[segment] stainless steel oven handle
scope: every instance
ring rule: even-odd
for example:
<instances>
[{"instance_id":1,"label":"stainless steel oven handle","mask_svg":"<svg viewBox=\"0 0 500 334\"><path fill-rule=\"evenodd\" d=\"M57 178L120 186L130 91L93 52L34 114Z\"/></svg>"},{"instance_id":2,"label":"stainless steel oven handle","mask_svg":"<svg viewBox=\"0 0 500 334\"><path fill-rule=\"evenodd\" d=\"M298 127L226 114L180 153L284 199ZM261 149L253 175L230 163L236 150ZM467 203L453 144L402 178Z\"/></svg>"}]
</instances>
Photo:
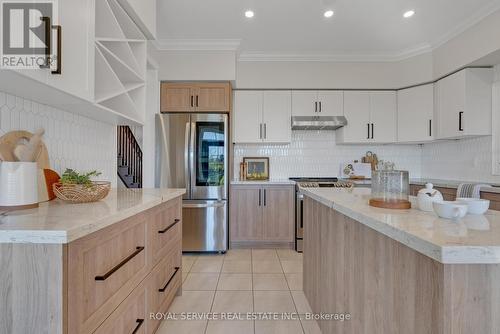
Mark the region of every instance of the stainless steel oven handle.
<instances>
[{"instance_id":1,"label":"stainless steel oven handle","mask_svg":"<svg viewBox=\"0 0 500 334\"><path fill-rule=\"evenodd\" d=\"M197 204L191 203L187 204L183 204L183 208L204 208L219 207L223 207L225 204L225 202L216 202L212 203L203 203Z\"/></svg>"}]
</instances>

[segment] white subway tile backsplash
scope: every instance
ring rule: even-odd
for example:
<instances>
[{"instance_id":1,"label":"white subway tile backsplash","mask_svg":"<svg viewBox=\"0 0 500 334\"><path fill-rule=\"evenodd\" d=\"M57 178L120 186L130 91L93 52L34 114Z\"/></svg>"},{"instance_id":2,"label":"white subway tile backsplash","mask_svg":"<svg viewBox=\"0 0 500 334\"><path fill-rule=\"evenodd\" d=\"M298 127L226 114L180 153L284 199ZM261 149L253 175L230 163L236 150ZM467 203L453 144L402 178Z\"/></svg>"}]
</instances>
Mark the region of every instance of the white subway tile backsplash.
<instances>
[{"instance_id":1,"label":"white subway tile backsplash","mask_svg":"<svg viewBox=\"0 0 500 334\"><path fill-rule=\"evenodd\" d=\"M313 176L317 177L338 176L340 163L345 161L360 160L368 150L376 153L380 159L393 161L399 169L409 170L411 177L421 178L421 147L417 145L337 145L335 141L335 131L292 131L292 143L285 145L261 144L235 144L234 149L235 176L239 176L239 164L244 157L259 156L265 156L270 157L270 177L274 179L283 179L296 176Z\"/></svg>"},{"instance_id":2,"label":"white subway tile backsplash","mask_svg":"<svg viewBox=\"0 0 500 334\"><path fill-rule=\"evenodd\" d=\"M483 182L500 183L500 176L492 175L492 136L485 137L466 139L425 144L423 148L422 159L422 175L427 178L479 182Z\"/></svg>"},{"instance_id":3,"label":"white subway tile backsplash","mask_svg":"<svg viewBox=\"0 0 500 334\"><path fill-rule=\"evenodd\" d=\"M117 168L116 147L116 126L94 120L15 96L0 92L0 136L12 130L26 130L32 132L41 127L45 129L44 141L48 149L49 153L51 168L60 173L67 168L71 168L81 171L97 170L103 172L99 179L112 181L112 186L116 187L117 178L116 173Z\"/></svg>"}]
</instances>

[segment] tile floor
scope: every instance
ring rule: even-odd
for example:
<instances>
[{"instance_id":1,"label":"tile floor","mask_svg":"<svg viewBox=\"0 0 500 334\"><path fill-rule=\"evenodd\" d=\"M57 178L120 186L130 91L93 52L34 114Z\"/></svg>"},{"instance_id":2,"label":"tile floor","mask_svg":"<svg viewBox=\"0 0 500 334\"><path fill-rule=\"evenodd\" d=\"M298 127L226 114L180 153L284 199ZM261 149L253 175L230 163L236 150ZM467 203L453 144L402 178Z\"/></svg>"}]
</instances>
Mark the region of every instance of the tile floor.
<instances>
[{"instance_id":1,"label":"tile floor","mask_svg":"<svg viewBox=\"0 0 500 334\"><path fill-rule=\"evenodd\" d=\"M175 299L169 310L170 313L195 312L229 313L266 312L286 312L302 314L312 312L302 290L302 255L292 250L270 249L229 250L225 255L183 255L183 294ZM248 334L321 334L315 321L297 320L164 320L157 334L223 334L227 333Z\"/></svg>"}]
</instances>

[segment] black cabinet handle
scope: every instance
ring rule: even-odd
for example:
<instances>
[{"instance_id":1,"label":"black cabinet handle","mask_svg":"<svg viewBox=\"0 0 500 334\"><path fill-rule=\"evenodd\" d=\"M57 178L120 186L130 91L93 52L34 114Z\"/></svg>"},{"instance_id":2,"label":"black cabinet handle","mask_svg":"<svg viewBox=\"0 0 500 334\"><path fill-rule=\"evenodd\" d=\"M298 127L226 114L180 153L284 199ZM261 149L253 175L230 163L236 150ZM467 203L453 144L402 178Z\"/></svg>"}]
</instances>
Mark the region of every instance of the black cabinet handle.
<instances>
[{"instance_id":1,"label":"black cabinet handle","mask_svg":"<svg viewBox=\"0 0 500 334\"><path fill-rule=\"evenodd\" d=\"M194 102L193 102L194 100L194 96L191 96L190 99L191 103L191 107L194 107Z\"/></svg>"},{"instance_id":2,"label":"black cabinet handle","mask_svg":"<svg viewBox=\"0 0 500 334\"><path fill-rule=\"evenodd\" d=\"M164 292L167 288L168 286L171 282L177 273L179 271L180 267L175 267L175 271L174 272L169 279L163 288L161 288L157 291L161 292Z\"/></svg>"},{"instance_id":3,"label":"black cabinet handle","mask_svg":"<svg viewBox=\"0 0 500 334\"><path fill-rule=\"evenodd\" d=\"M197 94L196 99L196 107L199 107L199 97Z\"/></svg>"},{"instance_id":4,"label":"black cabinet handle","mask_svg":"<svg viewBox=\"0 0 500 334\"><path fill-rule=\"evenodd\" d=\"M51 28L55 28L57 33L57 57L56 55L57 65L56 70L51 71L51 74L61 74L62 72L62 27L59 25L55 25Z\"/></svg>"},{"instance_id":5,"label":"black cabinet handle","mask_svg":"<svg viewBox=\"0 0 500 334\"><path fill-rule=\"evenodd\" d=\"M263 135L265 140L266 138L267 140L267 123L265 123L263 124L264 130Z\"/></svg>"},{"instance_id":6,"label":"black cabinet handle","mask_svg":"<svg viewBox=\"0 0 500 334\"><path fill-rule=\"evenodd\" d=\"M137 319L136 321L137 325L131 334L136 334L144 322L144 319Z\"/></svg>"},{"instance_id":7,"label":"black cabinet handle","mask_svg":"<svg viewBox=\"0 0 500 334\"><path fill-rule=\"evenodd\" d=\"M432 136L432 121L430 118L429 123L429 136Z\"/></svg>"},{"instance_id":8,"label":"black cabinet handle","mask_svg":"<svg viewBox=\"0 0 500 334\"><path fill-rule=\"evenodd\" d=\"M45 52L46 60L45 64L39 65L40 70L41 69L45 69L50 68L51 43L51 29L52 27L51 22L51 18L46 16L40 17L40 19L43 22L45 30Z\"/></svg>"},{"instance_id":9,"label":"black cabinet handle","mask_svg":"<svg viewBox=\"0 0 500 334\"><path fill-rule=\"evenodd\" d=\"M267 204L266 201L266 196L267 198L266 193L267 195L267 191L265 188L264 191L264 206L268 205Z\"/></svg>"},{"instance_id":10,"label":"black cabinet handle","mask_svg":"<svg viewBox=\"0 0 500 334\"><path fill-rule=\"evenodd\" d=\"M126 264L128 262L144 250L146 248L141 246L142 247L136 247L136 250L130 255L109 271L105 274L101 276L96 276L95 279L97 281L104 281Z\"/></svg>"},{"instance_id":11,"label":"black cabinet handle","mask_svg":"<svg viewBox=\"0 0 500 334\"><path fill-rule=\"evenodd\" d=\"M321 114L322 110L322 103L320 100L319 105L319 111Z\"/></svg>"},{"instance_id":12,"label":"black cabinet handle","mask_svg":"<svg viewBox=\"0 0 500 334\"><path fill-rule=\"evenodd\" d=\"M165 233L173 227L178 223L180 222L180 219L176 219L175 218L174 223L173 223L164 229L157 232L160 234L164 234Z\"/></svg>"},{"instance_id":13,"label":"black cabinet handle","mask_svg":"<svg viewBox=\"0 0 500 334\"><path fill-rule=\"evenodd\" d=\"M318 112L318 102L315 102L315 113Z\"/></svg>"},{"instance_id":14,"label":"black cabinet handle","mask_svg":"<svg viewBox=\"0 0 500 334\"><path fill-rule=\"evenodd\" d=\"M462 122L463 120L463 116L464 112L462 111L460 112L459 113L459 131L464 131Z\"/></svg>"},{"instance_id":15,"label":"black cabinet handle","mask_svg":"<svg viewBox=\"0 0 500 334\"><path fill-rule=\"evenodd\" d=\"M371 123L371 139L374 139L374 123Z\"/></svg>"},{"instance_id":16,"label":"black cabinet handle","mask_svg":"<svg viewBox=\"0 0 500 334\"><path fill-rule=\"evenodd\" d=\"M259 206L261 206L261 189L257 190L259 191Z\"/></svg>"},{"instance_id":17,"label":"black cabinet handle","mask_svg":"<svg viewBox=\"0 0 500 334\"><path fill-rule=\"evenodd\" d=\"M370 125L371 124L367 123L367 139L370 139Z\"/></svg>"}]
</instances>

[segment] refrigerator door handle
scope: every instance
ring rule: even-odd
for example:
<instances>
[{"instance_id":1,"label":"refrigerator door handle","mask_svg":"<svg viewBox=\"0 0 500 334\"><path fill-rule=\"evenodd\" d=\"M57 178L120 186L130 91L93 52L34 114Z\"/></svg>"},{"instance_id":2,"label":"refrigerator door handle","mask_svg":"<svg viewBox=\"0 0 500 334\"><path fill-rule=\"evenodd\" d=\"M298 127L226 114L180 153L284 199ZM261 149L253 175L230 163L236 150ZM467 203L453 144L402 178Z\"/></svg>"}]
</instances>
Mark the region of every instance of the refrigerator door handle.
<instances>
[{"instance_id":1,"label":"refrigerator door handle","mask_svg":"<svg viewBox=\"0 0 500 334\"><path fill-rule=\"evenodd\" d=\"M222 207L227 203L223 201L217 201L219 202L203 203L187 203L183 204L183 208L207 208L218 207Z\"/></svg>"},{"instance_id":2,"label":"refrigerator door handle","mask_svg":"<svg viewBox=\"0 0 500 334\"><path fill-rule=\"evenodd\" d=\"M190 147L189 143L190 139L190 122L186 122L185 129L185 138L184 165L185 171L186 189L188 198L192 197L191 196L190 191L190 169L189 164L190 156L189 158L190 152Z\"/></svg>"},{"instance_id":3,"label":"refrigerator door handle","mask_svg":"<svg viewBox=\"0 0 500 334\"><path fill-rule=\"evenodd\" d=\"M190 172L190 197L192 200L193 196L193 188L195 187L196 181L196 169L195 171L196 164L195 159L196 155L195 148L196 150L195 142L196 122L194 122L192 118L191 116L191 121L190 126L191 124L190 136L191 136L190 140L190 144L189 148L190 156L189 168Z\"/></svg>"}]
</instances>

